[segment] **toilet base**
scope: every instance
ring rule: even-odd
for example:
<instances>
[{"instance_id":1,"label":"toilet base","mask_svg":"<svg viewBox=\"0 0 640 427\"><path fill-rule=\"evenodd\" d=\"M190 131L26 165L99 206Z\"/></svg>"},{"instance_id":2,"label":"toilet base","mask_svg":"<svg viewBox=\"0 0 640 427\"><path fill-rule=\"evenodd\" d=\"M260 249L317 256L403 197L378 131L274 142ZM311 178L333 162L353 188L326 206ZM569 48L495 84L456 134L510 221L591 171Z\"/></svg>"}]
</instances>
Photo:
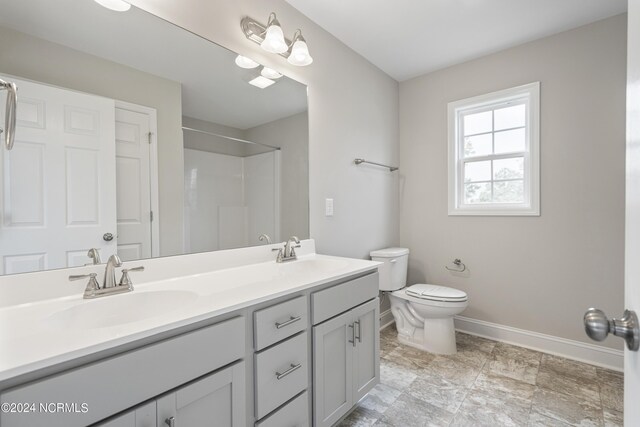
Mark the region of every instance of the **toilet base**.
<instances>
[{"instance_id":1,"label":"toilet base","mask_svg":"<svg viewBox=\"0 0 640 427\"><path fill-rule=\"evenodd\" d=\"M398 333L397 338L400 343L406 345L425 351L436 354L455 354L457 351L453 318L449 318L431 319L424 319L424 324L422 328L398 328Z\"/></svg>"}]
</instances>

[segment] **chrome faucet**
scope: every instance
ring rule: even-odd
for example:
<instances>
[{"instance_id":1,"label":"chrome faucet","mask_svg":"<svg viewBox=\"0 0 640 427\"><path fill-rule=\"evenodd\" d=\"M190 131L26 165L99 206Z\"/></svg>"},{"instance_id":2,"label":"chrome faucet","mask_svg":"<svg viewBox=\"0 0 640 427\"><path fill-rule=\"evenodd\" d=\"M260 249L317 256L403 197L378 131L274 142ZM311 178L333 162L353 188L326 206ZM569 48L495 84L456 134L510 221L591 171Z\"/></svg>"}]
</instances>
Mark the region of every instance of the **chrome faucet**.
<instances>
[{"instance_id":1,"label":"chrome faucet","mask_svg":"<svg viewBox=\"0 0 640 427\"><path fill-rule=\"evenodd\" d=\"M122 262L117 254L112 254L109 258L106 264L104 277L102 289L111 288L117 286L115 271L115 268L122 266Z\"/></svg>"},{"instance_id":2,"label":"chrome faucet","mask_svg":"<svg viewBox=\"0 0 640 427\"><path fill-rule=\"evenodd\" d=\"M295 248L300 247L300 243L299 239L295 236L291 236L285 243L284 248L275 248L271 250L278 250L278 254L277 257L276 262L280 263L285 262L297 260L297 256L295 252ZM295 246L291 244L295 242Z\"/></svg>"},{"instance_id":3,"label":"chrome faucet","mask_svg":"<svg viewBox=\"0 0 640 427\"><path fill-rule=\"evenodd\" d=\"M294 248L291 244L293 242L297 245L301 244L297 236L291 236L287 241L284 250L284 257L287 258L292 258L297 259Z\"/></svg>"},{"instance_id":4,"label":"chrome faucet","mask_svg":"<svg viewBox=\"0 0 640 427\"><path fill-rule=\"evenodd\" d=\"M101 258L98 249L94 248L92 248L88 250L87 256L92 259L92 264L94 265L101 264Z\"/></svg>"}]
</instances>

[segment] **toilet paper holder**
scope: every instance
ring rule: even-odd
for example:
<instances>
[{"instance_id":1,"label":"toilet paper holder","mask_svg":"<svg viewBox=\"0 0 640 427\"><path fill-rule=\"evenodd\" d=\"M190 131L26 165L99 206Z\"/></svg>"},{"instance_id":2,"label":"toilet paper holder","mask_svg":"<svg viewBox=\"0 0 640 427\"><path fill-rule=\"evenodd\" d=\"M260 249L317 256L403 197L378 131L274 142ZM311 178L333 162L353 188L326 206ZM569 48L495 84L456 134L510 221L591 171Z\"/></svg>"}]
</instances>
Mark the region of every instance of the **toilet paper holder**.
<instances>
[{"instance_id":1,"label":"toilet paper holder","mask_svg":"<svg viewBox=\"0 0 640 427\"><path fill-rule=\"evenodd\" d=\"M461 259L456 258L452 263L457 267L455 268L449 268L449 267L445 265L445 268L450 271L460 273L465 271L466 270L466 266L461 260Z\"/></svg>"}]
</instances>

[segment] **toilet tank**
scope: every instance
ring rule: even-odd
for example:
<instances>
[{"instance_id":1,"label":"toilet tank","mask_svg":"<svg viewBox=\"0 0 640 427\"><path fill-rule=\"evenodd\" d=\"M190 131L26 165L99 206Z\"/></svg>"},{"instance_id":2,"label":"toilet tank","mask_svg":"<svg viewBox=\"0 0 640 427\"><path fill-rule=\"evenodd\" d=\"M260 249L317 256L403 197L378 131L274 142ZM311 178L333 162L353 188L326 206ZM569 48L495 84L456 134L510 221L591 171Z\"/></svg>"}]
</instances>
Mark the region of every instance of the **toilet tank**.
<instances>
[{"instance_id":1,"label":"toilet tank","mask_svg":"<svg viewBox=\"0 0 640 427\"><path fill-rule=\"evenodd\" d=\"M407 275L409 249L393 247L391 248L382 249L369 252L372 260L385 263L379 267L379 289L382 291L391 291L400 289L405 287Z\"/></svg>"}]
</instances>

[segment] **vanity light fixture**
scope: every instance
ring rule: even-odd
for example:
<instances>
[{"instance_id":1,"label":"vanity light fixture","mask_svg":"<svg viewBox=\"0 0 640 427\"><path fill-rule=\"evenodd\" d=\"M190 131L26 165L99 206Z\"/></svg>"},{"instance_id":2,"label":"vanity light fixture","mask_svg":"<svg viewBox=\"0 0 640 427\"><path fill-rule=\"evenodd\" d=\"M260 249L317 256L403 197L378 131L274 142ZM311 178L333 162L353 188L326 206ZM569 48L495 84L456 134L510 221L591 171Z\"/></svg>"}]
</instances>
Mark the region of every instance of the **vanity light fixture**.
<instances>
[{"instance_id":1,"label":"vanity light fixture","mask_svg":"<svg viewBox=\"0 0 640 427\"><path fill-rule=\"evenodd\" d=\"M260 64L253 60L247 57L240 55L238 55L235 60L236 65L240 67L241 68L248 69L252 69L258 67Z\"/></svg>"},{"instance_id":2,"label":"vanity light fixture","mask_svg":"<svg viewBox=\"0 0 640 427\"><path fill-rule=\"evenodd\" d=\"M301 31L298 29L294 35L294 38L290 54L288 58L288 62L293 65L300 66L305 66L310 64L313 62L313 58L310 56L308 48L306 41L302 35Z\"/></svg>"},{"instance_id":3,"label":"vanity light fixture","mask_svg":"<svg viewBox=\"0 0 640 427\"><path fill-rule=\"evenodd\" d=\"M283 75L277 71L271 68L267 67L263 67L261 71L261 75L266 78L274 80L277 79L281 78Z\"/></svg>"},{"instance_id":4,"label":"vanity light fixture","mask_svg":"<svg viewBox=\"0 0 640 427\"><path fill-rule=\"evenodd\" d=\"M132 7L129 3L123 0L94 0L95 2L108 9L119 12L123 12L127 11Z\"/></svg>"},{"instance_id":5,"label":"vanity light fixture","mask_svg":"<svg viewBox=\"0 0 640 427\"><path fill-rule=\"evenodd\" d=\"M309 53L309 49L300 29L295 31L292 42L285 38L279 22L276 17L275 13L271 13L268 22L266 26L249 17L244 17L241 21L241 27L243 32L248 39L259 45L268 52L279 54L287 59L290 64L298 66L305 66L310 64L314 61Z\"/></svg>"},{"instance_id":6,"label":"vanity light fixture","mask_svg":"<svg viewBox=\"0 0 640 427\"><path fill-rule=\"evenodd\" d=\"M267 88L268 87L275 83L275 81L267 78L263 76L259 76L249 81L248 83L261 89Z\"/></svg>"},{"instance_id":7,"label":"vanity light fixture","mask_svg":"<svg viewBox=\"0 0 640 427\"><path fill-rule=\"evenodd\" d=\"M276 17L275 13L270 13L269 19L263 40L260 45L265 50L272 53L280 54L288 51L288 44L285 40L283 32L279 22Z\"/></svg>"}]
</instances>

